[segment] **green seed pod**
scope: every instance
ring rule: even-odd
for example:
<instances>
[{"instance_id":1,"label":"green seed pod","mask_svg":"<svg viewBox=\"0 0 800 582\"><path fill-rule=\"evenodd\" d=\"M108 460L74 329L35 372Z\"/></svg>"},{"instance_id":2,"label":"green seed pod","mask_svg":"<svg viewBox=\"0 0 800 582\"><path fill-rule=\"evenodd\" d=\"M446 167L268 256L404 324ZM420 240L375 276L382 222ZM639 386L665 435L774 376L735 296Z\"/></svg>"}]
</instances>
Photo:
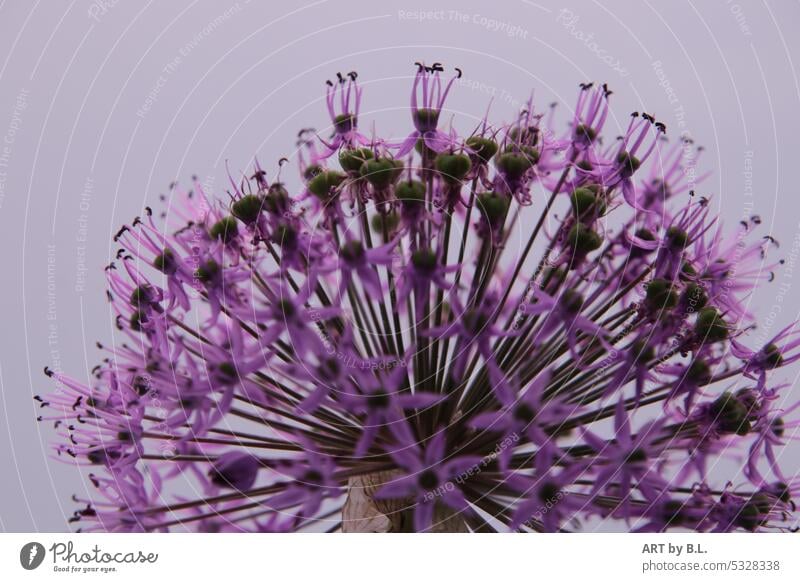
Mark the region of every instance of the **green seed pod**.
<instances>
[{"instance_id":1,"label":"green seed pod","mask_svg":"<svg viewBox=\"0 0 800 582\"><path fill-rule=\"evenodd\" d=\"M150 285L140 285L133 290L130 297L130 304L134 307L140 308L147 307L155 301L155 291Z\"/></svg>"},{"instance_id":2,"label":"green seed pod","mask_svg":"<svg viewBox=\"0 0 800 582\"><path fill-rule=\"evenodd\" d=\"M775 343L770 343L762 348L762 353L764 357L765 364L771 368L777 368L783 363L783 359L780 348Z\"/></svg>"},{"instance_id":3,"label":"green seed pod","mask_svg":"<svg viewBox=\"0 0 800 582\"><path fill-rule=\"evenodd\" d=\"M749 502L742 506L735 518L735 524L749 531L754 531L766 522L766 516L762 515L757 505Z\"/></svg>"},{"instance_id":4,"label":"green seed pod","mask_svg":"<svg viewBox=\"0 0 800 582\"><path fill-rule=\"evenodd\" d=\"M397 212L392 211L386 214L377 214L372 217L371 224L373 231L379 234L383 233L385 224L386 234L390 236L393 234L399 225L400 217Z\"/></svg>"},{"instance_id":5,"label":"green seed pod","mask_svg":"<svg viewBox=\"0 0 800 582\"><path fill-rule=\"evenodd\" d=\"M524 175L533 165L531 161L527 156L515 153L507 153L502 154L497 158L495 163L497 168L508 181L515 182L521 179Z\"/></svg>"},{"instance_id":6,"label":"green seed pod","mask_svg":"<svg viewBox=\"0 0 800 582\"><path fill-rule=\"evenodd\" d=\"M472 136L466 140L466 144L474 153L470 155L476 163L487 164L492 157L498 152L498 145L495 141L488 138L477 136Z\"/></svg>"},{"instance_id":7,"label":"green seed pod","mask_svg":"<svg viewBox=\"0 0 800 582\"><path fill-rule=\"evenodd\" d=\"M435 166L444 181L450 184L456 184L462 182L472 167L469 156L462 154L441 154L436 157Z\"/></svg>"},{"instance_id":8,"label":"green seed pod","mask_svg":"<svg viewBox=\"0 0 800 582\"><path fill-rule=\"evenodd\" d=\"M540 157L540 153L538 148L531 146L522 145L519 149L520 154L524 156L528 159L532 166L539 162Z\"/></svg>"},{"instance_id":9,"label":"green seed pod","mask_svg":"<svg viewBox=\"0 0 800 582\"><path fill-rule=\"evenodd\" d=\"M711 369L704 361L695 359L690 365L686 373L687 380L696 385L703 385L709 382L712 377Z\"/></svg>"},{"instance_id":10,"label":"green seed pod","mask_svg":"<svg viewBox=\"0 0 800 582\"><path fill-rule=\"evenodd\" d=\"M653 232L645 228L640 228L635 231L635 236L645 241L655 241L656 238ZM630 251L631 257L642 257L652 253L654 249L647 249L635 246L632 246Z\"/></svg>"},{"instance_id":11,"label":"green seed pod","mask_svg":"<svg viewBox=\"0 0 800 582\"><path fill-rule=\"evenodd\" d=\"M289 224L280 224L275 230L271 238L273 242L283 247L292 247L297 243L298 235L296 228Z\"/></svg>"},{"instance_id":12,"label":"green seed pod","mask_svg":"<svg viewBox=\"0 0 800 582\"><path fill-rule=\"evenodd\" d=\"M346 133L352 131L356 127L357 123L357 118L352 114L340 114L335 117L334 122L334 126L335 130L339 133Z\"/></svg>"},{"instance_id":13,"label":"green seed pod","mask_svg":"<svg viewBox=\"0 0 800 582\"><path fill-rule=\"evenodd\" d=\"M265 199L259 196L252 194L244 196L232 204L232 212L234 216L246 224L254 224L258 219L265 204Z\"/></svg>"},{"instance_id":14,"label":"green seed pod","mask_svg":"<svg viewBox=\"0 0 800 582\"><path fill-rule=\"evenodd\" d=\"M654 347L650 346L643 340L637 340L632 345L630 349L632 354L635 355L638 364L643 365L653 361L656 357L656 353Z\"/></svg>"},{"instance_id":15,"label":"green seed pod","mask_svg":"<svg viewBox=\"0 0 800 582\"><path fill-rule=\"evenodd\" d=\"M411 261L415 268L419 271L427 273L431 273L435 270L437 261L436 255L431 249L420 249L411 254Z\"/></svg>"},{"instance_id":16,"label":"green seed pod","mask_svg":"<svg viewBox=\"0 0 800 582\"><path fill-rule=\"evenodd\" d=\"M681 251L685 249L689 240L688 233L680 228L672 226L667 231L667 243L670 249L677 251Z\"/></svg>"},{"instance_id":17,"label":"green seed pod","mask_svg":"<svg viewBox=\"0 0 800 582\"><path fill-rule=\"evenodd\" d=\"M340 250L340 255L345 262L352 263L357 262L363 258L365 254L365 250L363 245L360 241L352 240L343 244Z\"/></svg>"},{"instance_id":18,"label":"green seed pod","mask_svg":"<svg viewBox=\"0 0 800 582\"><path fill-rule=\"evenodd\" d=\"M617 163L622 166L622 174L627 177L630 177L642 165L639 159L627 152L623 151L617 156Z\"/></svg>"},{"instance_id":19,"label":"green seed pod","mask_svg":"<svg viewBox=\"0 0 800 582\"><path fill-rule=\"evenodd\" d=\"M233 241L238 234L238 224L233 216L228 216L221 219L213 225L209 232L212 238L216 238L226 243Z\"/></svg>"},{"instance_id":20,"label":"green seed pod","mask_svg":"<svg viewBox=\"0 0 800 582\"><path fill-rule=\"evenodd\" d=\"M729 329L727 324L721 317L715 308L711 307L705 307L699 311L695 324L695 333L698 339L705 342L716 342L726 340L729 333Z\"/></svg>"},{"instance_id":21,"label":"green seed pod","mask_svg":"<svg viewBox=\"0 0 800 582\"><path fill-rule=\"evenodd\" d=\"M710 405L709 412L721 432L745 435L749 432L751 424L748 420L748 410L746 406L730 392L726 391L721 395Z\"/></svg>"},{"instance_id":22,"label":"green seed pod","mask_svg":"<svg viewBox=\"0 0 800 582\"><path fill-rule=\"evenodd\" d=\"M154 267L166 275L172 275L177 271L178 265L174 253L167 247L163 252L154 259L153 264Z\"/></svg>"},{"instance_id":23,"label":"green seed pod","mask_svg":"<svg viewBox=\"0 0 800 582\"><path fill-rule=\"evenodd\" d=\"M437 128L440 112L437 110L425 108L419 108L414 114L414 120L415 126L419 131L423 132L435 130Z\"/></svg>"},{"instance_id":24,"label":"green seed pod","mask_svg":"<svg viewBox=\"0 0 800 582\"><path fill-rule=\"evenodd\" d=\"M596 131L591 127L584 124L579 124L575 129L575 136L580 139L586 142L592 142L596 139L597 135Z\"/></svg>"},{"instance_id":25,"label":"green seed pod","mask_svg":"<svg viewBox=\"0 0 800 582\"><path fill-rule=\"evenodd\" d=\"M219 264L212 259L210 259L198 267L195 272L195 277L200 281L207 284L215 282L221 274L221 268Z\"/></svg>"},{"instance_id":26,"label":"green seed pod","mask_svg":"<svg viewBox=\"0 0 800 582\"><path fill-rule=\"evenodd\" d=\"M425 202L426 187L424 183L416 180L400 181L395 190L395 196L403 204L419 202Z\"/></svg>"},{"instance_id":27,"label":"green seed pod","mask_svg":"<svg viewBox=\"0 0 800 582\"><path fill-rule=\"evenodd\" d=\"M365 161L361 166L360 173L376 190L384 190L390 186L399 179L403 169L403 165L401 161L388 158L378 158Z\"/></svg>"},{"instance_id":28,"label":"green seed pod","mask_svg":"<svg viewBox=\"0 0 800 582\"><path fill-rule=\"evenodd\" d=\"M319 174L323 172L323 168L317 164L310 165L304 170L303 175L304 179L308 181L312 179Z\"/></svg>"},{"instance_id":29,"label":"green seed pod","mask_svg":"<svg viewBox=\"0 0 800 582\"><path fill-rule=\"evenodd\" d=\"M708 299L707 295L703 287L699 284L690 281L686 286L681 295L681 303L685 305L687 309L691 309L693 312L699 310L706 306Z\"/></svg>"},{"instance_id":30,"label":"green seed pod","mask_svg":"<svg viewBox=\"0 0 800 582\"><path fill-rule=\"evenodd\" d=\"M345 175L334 171L322 171L312 178L308 183L308 190L317 197L323 200L327 200L331 197L332 193L346 179Z\"/></svg>"},{"instance_id":31,"label":"green seed pod","mask_svg":"<svg viewBox=\"0 0 800 582\"><path fill-rule=\"evenodd\" d=\"M486 192L478 195L478 207L489 224L496 225L504 222L510 205L510 200L504 196L500 196L492 192Z\"/></svg>"},{"instance_id":32,"label":"green seed pod","mask_svg":"<svg viewBox=\"0 0 800 582\"><path fill-rule=\"evenodd\" d=\"M589 188L577 188L571 195L571 200L572 206L578 218L594 217L604 214L605 210L605 202L599 199L596 194Z\"/></svg>"},{"instance_id":33,"label":"green seed pod","mask_svg":"<svg viewBox=\"0 0 800 582\"><path fill-rule=\"evenodd\" d=\"M288 192L282 183L276 182L271 185L263 200L263 206L266 211L274 215L282 215L289 211L291 207L291 199Z\"/></svg>"},{"instance_id":34,"label":"green seed pod","mask_svg":"<svg viewBox=\"0 0 800 582\"><path fill-rule=\"evenodd\" d=\"M599 234L587 226L581 223L576 223L570 230L567 236L567 242L574 251L581 254L586 254L598 249L602 243L602 239Z\"/></svg>"},{"instance_id":35,"label":"green seed pod","mask_svg":"<svg viewBox=\"0 0 800 582\"><path fill-rule=\"evenodd\" d=\"M671 309L677 305L678 299L678 293L674 290L674 286L670 281L660 278L656 278L648 283L646 293L645 304L651 312L658 312Z\"/></svg>"},{"instance_id":36,"label":"green seed pod","mask_svg":"<svg viewBox=\"0 0 800 582\"><path fill-rule=\"evenodd\" d=\"M569 313L575 315L579 313L583 307L585 301L583 296L579 293L571 289L565 289L560 298L560 305Z\"/></svg>"},{"instance_id":37,"label":"green seed pod","mask_svg":"<svg viewBox=\"0 0 800 582\"><path fill-rule=\"evenodd\" d=\"M365 148L358 148L360 149L348 150L342 150L339 154L339 161L342 168L349 173L358 173L365 161L373 159L374 157L372 150Z\"/></svg>"}]
</instances>

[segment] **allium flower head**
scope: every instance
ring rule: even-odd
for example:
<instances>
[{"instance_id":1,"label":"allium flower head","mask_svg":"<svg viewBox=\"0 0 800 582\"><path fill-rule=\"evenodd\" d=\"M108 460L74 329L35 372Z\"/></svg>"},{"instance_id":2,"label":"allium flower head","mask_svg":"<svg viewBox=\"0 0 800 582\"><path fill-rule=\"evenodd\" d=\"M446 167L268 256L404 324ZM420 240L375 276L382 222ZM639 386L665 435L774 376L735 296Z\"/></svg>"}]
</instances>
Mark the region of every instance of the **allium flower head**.
<instances>
[{"instance_id":1,"label":"allium flower head","mask_svg":"<svg viewBox=\"0 0 800 582\"><path fill-rule=\"evenodd\" d=\"M88 381L49 371L58 389L39 401L58 434L54 454L85 469L94 491L74 514L83 529L121 531L573 531L596 519L620 520L630 530L754 531L792 527L799 480L781 465L780 448L794 438L800 419L779 370L800 358L796 328L755 337L747 299L778 263L766 258L773 239L758 234L755 216L729 234L714 215L713 200L695 195L694 149L689 140L666 147L666 127L650 115L634 113L620 137L608 135L610 90L605 85L581 84L574 112L564 130L557 129L558 111L539 114L532 99L510 124L493 125L487 115L476 130L461 137L442 111L460 70L445 82L443 65L417 65L410 99L410 134L400 143L359 133L363 94L354 72L328 84L327 103L334 135L325 141L308 128L299 137L300 188L281 182L259 163L217 198L196 185L171 190L170 215L158 217L149 208L115 236L120 252L106 270L109 302L119 334ZM727 473L718 468L721 457L739 468ZM524 241L515 253L514 234Z\"/></svg>"}]
</instances>

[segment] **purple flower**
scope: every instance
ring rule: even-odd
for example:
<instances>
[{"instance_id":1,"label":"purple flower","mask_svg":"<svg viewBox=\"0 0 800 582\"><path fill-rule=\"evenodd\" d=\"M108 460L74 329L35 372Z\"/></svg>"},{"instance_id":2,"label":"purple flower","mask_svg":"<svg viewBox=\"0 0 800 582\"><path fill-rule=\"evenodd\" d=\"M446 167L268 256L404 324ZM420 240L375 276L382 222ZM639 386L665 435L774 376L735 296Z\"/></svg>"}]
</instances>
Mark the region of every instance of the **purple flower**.
<instances>
[{"instance_id":1,"label":"purple flower","mask_svg":"<svg viewBox=\"0 0 800 582\"><path fill-rule=\"evenodd\" d=\"M409 153L420 140L428 148L438 153L452 149L454 142L453 137L437 129L445 101L456 79L460 78L462 74L460 70L456 69L457 75L451 78L442 89L440 73L444 70L438 62L429 67L417 62L417 71L414 81L411 98L411 112L415 130L402 142L396 146L396 157L400 158Z\"/></svg>"},{"instance_id":2,"label":"purple flower","mask_svg":"<svg viewBox=\"0 0 800 582\"><path fill-rule=\"evenodd\" d=\"M800 357L795 325L759 337L749 323L751 293L782 267L766 255L778 241L759 235L757 214L731 234L721 229L709 199L687 191L696 160L689 142L668 145L663 126L648 115L635 115L618 143L603 135L610 112L607 85L582 83L573 115L561 120L558 108L537 109L533 97L510 123L491 124L488 112L463 132L457 118L441 129L445 100L461 73L445 82L437 65L418 65L412 88L413 133L394 147L374 129L369 140L358 129L362 90L352 73L329 85L326 97L334 134L326 143L310 128L299 131L297 158L229 174L228 191L215 196L199 183L170 187L162 213L148 208L114 237L121 249L106 270L109 308L116 331L99 364L83 377L45 368L56 387L48 396L37 396L38 420L53 424L53 456L82 470L88 483L71 521L94 531L354 531L364 527L392 531L573 531L599 516L635 531L761 531L790 528L800 487L780 449L795 438L800 403L784 377ZM303 182L298 189L279 179L295 163ZM735 480L718 470L721 460L734 464Z\"/></svg>"},{"instance_id":3,"label":"purple flower","mask_svg":"<svg viewBox=\"0 0 800 582\"><path fill-rule=\"evenodd\" d=\"M423 532L431 528L436 503L442 503L457 512L466 513L471 511L468 503L455 480L462 472L480 463L480 458L464 456L450 459L446 457L446 446L444 433L437 433L421 448L415 444L408 444L407 440L390 453L392 457L405 471L407 475L390 481L381 488L377 495L381 499L403 499L410 498L416 502L413 518L414 531Z\"/></svg>"},{"instance_id":4,"label":"purple flower","mask_svg":"<svg viewBox=\"0 0 800 582\"><path fill-rule=\"evenodd\" d=\"M353 71L348 73L346 77L337 72L337 83L328 80L326 102L334 130L332 141L324 143L329 149L327 157L342 147L351 148L370 143L369 139L359 133L357 129L362 90L357 83L357 73Z\"/></svg>"}]
</instances>

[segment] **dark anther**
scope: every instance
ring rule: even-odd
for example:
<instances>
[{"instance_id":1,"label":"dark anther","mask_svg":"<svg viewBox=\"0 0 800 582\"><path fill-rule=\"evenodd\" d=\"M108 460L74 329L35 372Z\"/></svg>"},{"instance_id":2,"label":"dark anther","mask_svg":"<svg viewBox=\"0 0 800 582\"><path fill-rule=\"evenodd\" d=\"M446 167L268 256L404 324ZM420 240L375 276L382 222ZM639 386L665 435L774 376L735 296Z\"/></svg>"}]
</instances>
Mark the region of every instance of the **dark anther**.
<instances>
[{"instance_id":1,"label":"dark anther","mask_svg":"<svg viewBox=\"0 0 800 582\"><path fill-rule=\"evenodd\" d=\"M461 69L457 67L455 67L455 71L457 72L457 78L461 78L463 74Z\"/></svg>"},{"instance_id":2,"label":"dark anther","mask_svg":"<svg viewBox=\"0 0 800 582\"><path fill-rule=\"evenodd\" d=\"M741 220L740 223L745 229L746 231L749 227L749 224L744 220Z\"/></svg>"},{"instance_id":3,"label":"dark anther","mask_svg":"<svg viewBox=\"0 0 800 582\"><path fill-rule=\"evenodd\" d=\"M778 242L775 238L770 235L765 235L763 238L774 245L777 249L780 246Z\"/></svg>"},{"instance_id":4,"label":"dark anther","mask_svg":"<svg viewBox=\"0 0 800 582\"><path fill-rule=\"evenodd\" d=\"M44 372L46 376L51 377L53 377L54 373L48 366L45 366L44 368Z\"/></svg>"},{"instance_id":5,"label":"dark anther","mask_svg":"<svg viewBox=\"0 0 800 582\"><path fill-rule=\"evenodd\" d=\"M580 88L584 91L589 90L593 85L593 83L589 82L591 83L581 83L579 84Z\"/></svg>"},{"instance_id":6,"label":"dark anther","mask_svg":"<svg viewBox=\"0 0 800 582\"><path fill-rule=\"evenodd\" d=\"M282 167L284 164L289 162L289 159L285 157L283 157L279 159L278 163L279 167Z\"/></svg>"},{"instance_id":7,"label":"dark anther","mask_svg":"<svg viewBox=\"0 0 800 582\"><path fill-rule=\"evenodd\" d=\"M118 250L116 254L116 258L119 260L126 251L126 250L121 248L121 249Z\"/></svg>"},{"instance_id":8,"label":"dark anther","mask_svg":"<svg viewBox=\"0 0 800 582\"><path fill-rule=\"evenodd\" d=\"M111 292L107 290L106 292L107 300L110 302L114 301L113 300L113 296Z\"/></svg>"},{"instance_id":9,"label":"dark anther","mask_svg":"<svg viewBox=\"0 0 800 582\"><path fill-rule=\"evenodd\" d=\"M664 123L660 122L656 122L655 125L656 128L663 133L667 132L666 131L666 126Z\"/></svg>"},{"instance_id":10,"label":"dark anther","mask_svg":"<svg viewBox=\"0 0 800 582\"><path fill-rule=\"evenodd\" d=\"M326 80L326 84L331 87L333 87L334 84L329 80Z\"/></svg>"},{"instance_id":11,"label":"dark anther","mask_svg":"<svg viewBox=\"0 0 800 582\"><path fill-rule=\"evenodd\" d=\"M336 73L339 83L342 84L345 82L345 79L340 72L338 72Z\"/></svg>"},{"instance_id":12,"label":"dark anther","mask_svg":"<svg viewBox=\"0 0 800 582\"><path fill-rule=\"evenodd\" d=\"M655 121L655 118L652 116L646 113L642 113L642 118L652 123L656 122Z\"/></svg>"},{"instance_id":13,"label":"dark anther","mask_svg":"<svg viewBox=\"0 0 800 582\"><path fill-rule=\"evenodd\" d=\"M357 79L358 75L356 71L350 71L348 74L349 77L354 81Z\"/></svg>"},{"instance_id":14,"label":"dark anther","mask_svg":"<svg viewBox=\"0 0 800 582\"><path fill-rule=\"evenodd\" d=\"M114 237L114 239L112 239L116 242L128 229L128 225L123 225L125 226L121 227Z\"/></svg>"},{"instance_id":15,"label":"dark anther","mask_svg":"<svg viewBox=\"0 0 800 582\"><path fill-rule=\"evenodd\" d=\"M633 112L631 115L631 117L635 118L640 116L639 112Z\"/></svg>"},{"instance_id":16,"label":"dark anther","mask_svg":"<svg viewBox=\"0 0 800 582\"><path fill-rule=\"evenodd\" d=\"M613 92L612 91L608 89L608 87L607 83L604 83L602 86L603 91L604 95L606 98L610 96Z\"/></svg>"},{"instance_id":17,"label":"dark anther","mask_svg":"<svg viewBox=\"0 0 800 582\"><path fill-rule=\"evenodd\" d=\"M426 68L423 64L419 62L417 62L413 63L418 67L419 71L421 71L425 69Z\"/></svg>"}]
</instances>

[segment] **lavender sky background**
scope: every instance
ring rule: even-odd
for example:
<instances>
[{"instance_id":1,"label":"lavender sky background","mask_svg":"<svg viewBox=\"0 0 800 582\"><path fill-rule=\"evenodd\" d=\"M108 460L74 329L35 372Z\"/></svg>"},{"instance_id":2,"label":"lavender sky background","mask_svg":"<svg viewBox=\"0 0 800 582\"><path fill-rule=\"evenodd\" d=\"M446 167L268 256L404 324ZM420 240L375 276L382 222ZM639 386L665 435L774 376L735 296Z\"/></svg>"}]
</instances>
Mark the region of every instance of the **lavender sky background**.
<instances>
[{"instance_id":1,"label":"lavender sky background","mask_svg":"<svg viewBox=\"0 0 800 582\"><path fill-rule=\"evenodd\" d=\"M700 194L711 195L728 226L751 214L761 215L763 234L773 234L782 244L777 256L791 261L752 301L762 333L774 332L797 318L800 308L791 262L800 254L800 206L797 177L800 136L800 83L793 59L800 59L799 2L727 0L656 2L441 1L362 2L335 0L296 3L208 1L135 2L128 0L74 0L65 3L0 0L0 230L3 270L0 357L0 531L64 531L74 506L70 496L87 488L76 468L51 460L47 443L53 431L37 423L33 395L53 388L41 371L47 365L84 379L101 356L94 343L113 338L113 321L105 301L102 269L116 251L110 237L176 180L187 184L193 174L217 192L226 188L225 160L238 173L257 155L271 175L280 156L293 156L296 131L304 126L325 127L324 81L339 71L358 70L365 89L361 128L369 128L373 119L387 135L403 136L411 124L406 109L416 59L462 68L465 76L447 103L461 129L469 131L494 96L493 119L511 119L533 89L540 108L561 101L561 121L569 115L580 81L608 82L613 90L611 126L626 124L629 112L643 109L665 122L673 139L685 131L706 148L698 169L715 172L697 188ZM783 458L789 474L800 468L800 448L795 447ZM289 166L284 177L294 179L296 170Z\"/></svg>"}]
</instances>

